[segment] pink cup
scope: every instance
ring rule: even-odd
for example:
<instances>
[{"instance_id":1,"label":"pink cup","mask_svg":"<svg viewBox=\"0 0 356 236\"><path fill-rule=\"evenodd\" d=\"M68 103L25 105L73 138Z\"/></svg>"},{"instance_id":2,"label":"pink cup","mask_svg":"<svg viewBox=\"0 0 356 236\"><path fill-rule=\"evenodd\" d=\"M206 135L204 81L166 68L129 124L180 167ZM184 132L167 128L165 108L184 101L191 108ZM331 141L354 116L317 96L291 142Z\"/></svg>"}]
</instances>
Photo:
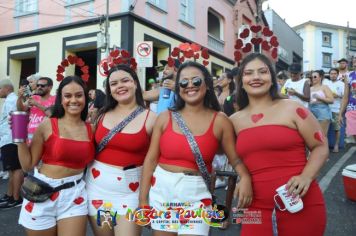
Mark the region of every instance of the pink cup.
<instances>
[{"instance_id":1,"label":"pink cup","mask_svg":"<svg viewBox=\"0 0 356 236\"><path fill-rule=\"evenodd\" d=\"M27 127L29 119L29 116L27 112L20 111L16 111L11 113L12 131L12 139L14 143L22 143L26 142L27 136L28 134Z\"/></svg>"}]
</instances>

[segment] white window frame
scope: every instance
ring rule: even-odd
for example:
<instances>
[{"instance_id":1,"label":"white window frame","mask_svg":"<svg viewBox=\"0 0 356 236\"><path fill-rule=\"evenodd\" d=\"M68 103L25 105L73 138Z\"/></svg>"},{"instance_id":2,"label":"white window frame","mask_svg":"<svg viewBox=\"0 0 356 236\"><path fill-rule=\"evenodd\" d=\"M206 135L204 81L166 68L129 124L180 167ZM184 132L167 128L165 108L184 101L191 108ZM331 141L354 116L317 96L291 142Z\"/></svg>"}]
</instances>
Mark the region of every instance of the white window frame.
<instances>
[{"instance_id":1,"label":"white window frame","mask_svg":"<svg viewBox=\"0 0 356 236\"><path fill-rule=\"evenodd\" d=\"M179 19L184 23L194 27L195 22L194 18L195 14L194 9L194 0L180 0L180 14Z\"/></svg>"},{"instance_id":2,"label":"white window frame","mask_svg":"<svg viewBox=\"0 0 356 236\"><path fill-rule=\"evenodd\" d=\"M167 0L147 0L146 3L152 6L158 10L163 12L166 13L167 13Z\"/></svg>"},{"instance_id":3,"label":"white window frame","mask_svg":"<svg viewBox=\"0 0 356 236\"><path fill-rule=\"evenodd\" d=\"M66 0L66 5L65 5L66 7L71 6L78 5L80 4L95 1L93 0Z\"/></svg>"},{"instance_id":4,"label":"white window frame","mask_svg":"<svg viewBox=\"0 0 356 236\"><path fill-rule=\"evenodd\" d=\"M216 39L223 41L224 41L224 22L221 16L213 11L212 10L208 10L208 13L210 13L214 15L218 18L220 27L219 38ZM210 34L208 30L208 34L212 37L216 38L215 36Z\"/></svg>"},{"instance_id":5,"label":"white window frame","mask_svg":"<svg viewBox=\"0 0 356 236\"><path fill-rule=\"evenodd\" d=\"M27 15L34 14L38 13L38 0L16 0L15 3L15 17L23 16ZM31 7L30 9L28 8Z\"/></svg>"}]
</instances>

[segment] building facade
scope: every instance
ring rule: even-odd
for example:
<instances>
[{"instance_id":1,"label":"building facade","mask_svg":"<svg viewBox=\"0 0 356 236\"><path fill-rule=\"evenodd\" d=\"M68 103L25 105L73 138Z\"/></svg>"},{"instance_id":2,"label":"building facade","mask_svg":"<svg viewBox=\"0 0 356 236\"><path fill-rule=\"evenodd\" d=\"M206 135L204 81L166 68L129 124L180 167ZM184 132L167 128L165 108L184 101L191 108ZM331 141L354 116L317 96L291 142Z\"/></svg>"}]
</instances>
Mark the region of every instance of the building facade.
<instances>
[{"instance_id":1,"label":"building facade","mask_svg":"<svg viewBox=\"0 0 356 236\"><path fill-rule=\"evenodd\" d=\"M100 73L98 66L100 62L107 54L104 46L107 41L110 49L115 48L127 49L134 56L137 42L152 41L153 68L160 65L159 61L167 58L172 49L183 42L195 42L209 49L210 57L209 69L213 74L217 75L234 67L234 44L240 24L253 24L256 10L256 1L248 0L239 1L233 0L207 0L203 1L187 0L109 0L109 18L108 37L104 37L106 29L105 24L106 0L72 0L50 1L28 0L14 0L0 5L3 12L1 12L2 22L5 27L0 27L0 60L5 63L0 63L0 78L9 77L17 84L29 75L35 73L55 78L57 67L63 59L70 55L80 56L90 68L89 88L101 88L102 81L105 79ZM155 75L154 69L139 67L137 71L143 87L148 79ZM77 73L79 68L67 68L65 74L72 74L75 69Z\"/></svg>"},{"instance_id":2,"label":"building facade","mask_svg":"<svg viewBox=\"0 0 356 236\"><path fill-rule=\"evenodd\" d=\"M267 21L270 28L274 33L275 36L277 36L279 44L278 49L278 59L276 63L276 71L284 70L288 70L289 65L294 62L302 64L303 52L303 39L272 9L268 9L264 11L264 15Z\"/></svg>"},{"instance_id":3,"label":"building facade","mask_svg":"<svg viewBox=\"0 0 356 236\"><path fill-rule=\"evenodd\" d=\"M295 31L303 38L303 66L304 70L311 70L322 69L327 73L331 67L337 67L337 61L342 58L347 58L350 62L356 53L356 29L342 26L334 25L311 21L309 21L294 27Z\"/></svg>"}]
</instances>

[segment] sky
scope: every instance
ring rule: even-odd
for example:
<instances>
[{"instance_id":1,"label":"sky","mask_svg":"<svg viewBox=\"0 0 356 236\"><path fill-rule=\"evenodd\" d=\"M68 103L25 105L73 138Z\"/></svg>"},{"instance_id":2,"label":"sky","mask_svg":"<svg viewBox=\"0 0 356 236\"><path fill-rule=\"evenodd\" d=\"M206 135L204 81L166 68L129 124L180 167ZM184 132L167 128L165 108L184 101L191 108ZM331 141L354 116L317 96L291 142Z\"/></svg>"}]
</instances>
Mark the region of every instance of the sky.
<instances>
[{"instance_id":1,"label":"sky","mask_svg":"<svg viewBox=\"0 0 356 236\"><path fill-rule=\"evenodd\" d=\"M347 21L349 21L349 26L352 28L356 28L356 0L267 0L263 5L263 9L266 9L268 5L283 19L292 27L301 24L310 20L325 23L343 26L347 27Z\"/></svg>"}]
</instances>

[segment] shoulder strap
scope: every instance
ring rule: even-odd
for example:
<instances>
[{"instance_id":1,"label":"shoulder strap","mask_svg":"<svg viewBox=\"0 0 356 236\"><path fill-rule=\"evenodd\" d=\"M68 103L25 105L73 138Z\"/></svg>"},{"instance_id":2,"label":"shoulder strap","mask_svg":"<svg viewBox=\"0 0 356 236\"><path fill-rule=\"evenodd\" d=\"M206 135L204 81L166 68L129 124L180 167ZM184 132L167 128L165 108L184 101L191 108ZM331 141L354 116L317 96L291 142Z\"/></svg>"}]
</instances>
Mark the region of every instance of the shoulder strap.
<instances>
[{"instance_id":1,"label":"shoulder strap","mask_svg":"<svg viewBox=\"0 0 356 236\"><path fill-rule=\"evenodd\" d=\"M56 118L50 118L52 129L53 134L55 135L59 135L58 119Z\"/></svg>"},{"instance_id":2,"label":"shoulder strap","mask_svg":"<svg viewBox=\"0 0 356 236\"><path fill-rule=\"evenodd\" d=\"M105 147L109 142L115 135L117 133L122 131L125 126L129 123L136 117L145 110L143 107L139 106L130 114L122 121L115 127L109 131L109 132L101 141L98 145L96 149L96 154L97 154L105 148Z\"/></svg>"},{"instance_id":3,"label":"shoulder strap","mask_svg":"<svg viewBox=\"0 0 356 236\"><path fill-rule=\"evenodd\" d=\"M195 160L200 172L201 172L203 178L205 183L206 184L209 191L210 191L211 181L211 177L206 166L201 153L198 145L193 135L187 126L180 113L176 112L172 112L172 115L174 119L177 123L182 132L185 136L187 139L189 145L195 157Z\"/></svg>"}]
</instances>

